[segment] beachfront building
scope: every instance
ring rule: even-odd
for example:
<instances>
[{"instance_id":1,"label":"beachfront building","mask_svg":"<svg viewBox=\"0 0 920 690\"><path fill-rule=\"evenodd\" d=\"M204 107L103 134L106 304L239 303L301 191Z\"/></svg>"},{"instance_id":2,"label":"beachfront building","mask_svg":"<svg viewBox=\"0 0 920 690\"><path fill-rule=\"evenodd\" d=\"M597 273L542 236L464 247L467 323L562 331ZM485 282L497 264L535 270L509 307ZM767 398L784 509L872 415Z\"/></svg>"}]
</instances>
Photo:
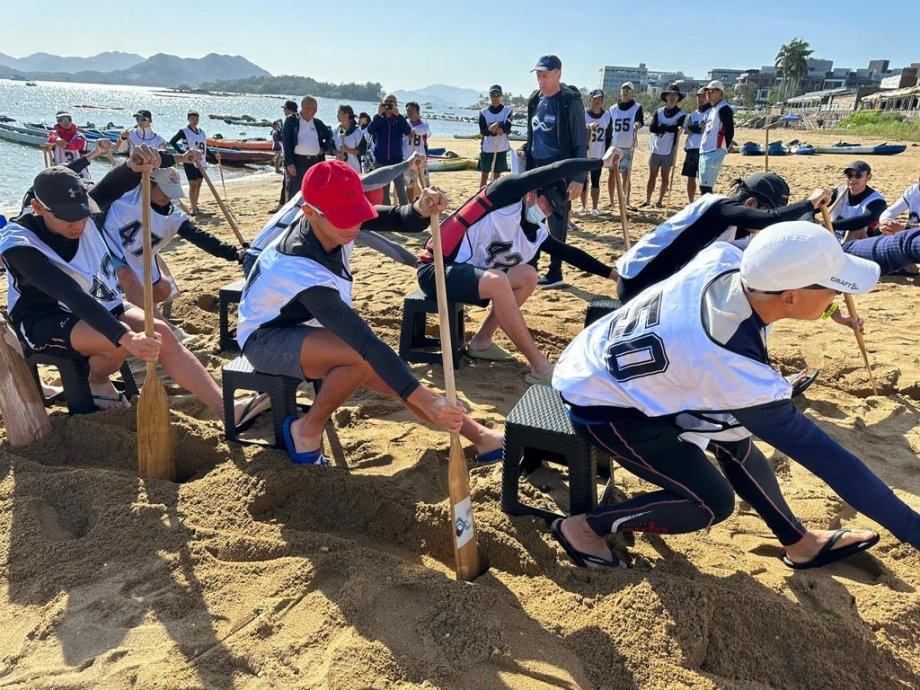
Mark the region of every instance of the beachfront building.
<instances>
[{"instance_id":1,"label":"beachfront building","mask_svg":"<svg viewBox=\"0 0 920 690\"><path fill-rule=\"evenodd\" d=\"M797 88L812 101L816 98L813 94L841 90L852 90L866 94L879 89L883 79L893 73L889 68L889 60L871 60L866 68L853 69L848 67L834 68L833 61L819 58L809 58L807 72ZM735 86L736 93L744 84L752 84L757 88L756 103L768 103L772 89L781 87L783 77L782 72L774 66L762 66L759 70L754 69L743 72Z\"/></svg>"},{"instance_id":2,"label":"beachfront building","mask_svg":"<svg viewBox=\"0 0 920 690\"><path fill-rule=\"evenodd\" d=\"M649 74L645 63L641 63L637 66L603 66L599 71L598 88L602 89L606 94L617 94L622 84L628 81L632 82L637 93L643 93L647 90Z\"/></svg>"},{"instance_id":3,"label":"beachfront building","mask_svg":"<svg viewBox=\"0 0 920 690\"><path fill-rule=\"evenodd\" d=\"M705 83L712 81L721 81L726 87L735 85L745 70L740 69L722 68L714 68L707 72Z\"/></svg>"},{"instance_id":4,"label":"beachfront building","mask_svg":"<svg viewBox=\"0 0 920 690\"><path fill-rule=\"evenodd\" d=\"M653 71L649 71L646 92L653 95L658 95L667 86L686 79L685 74L681 71L673 72Z\"/></svg>"}]
</instances>

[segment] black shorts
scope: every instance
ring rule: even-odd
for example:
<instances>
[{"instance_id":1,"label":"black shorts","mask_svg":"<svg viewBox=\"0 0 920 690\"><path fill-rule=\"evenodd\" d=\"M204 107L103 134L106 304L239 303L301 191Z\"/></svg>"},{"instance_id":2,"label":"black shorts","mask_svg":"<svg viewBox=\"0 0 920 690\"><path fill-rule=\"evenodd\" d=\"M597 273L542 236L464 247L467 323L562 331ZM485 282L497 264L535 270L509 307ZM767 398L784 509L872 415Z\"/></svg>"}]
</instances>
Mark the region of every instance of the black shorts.
<instances>
[{"instance_id":1,"label":"black shorts","mask_svg":"<svg viewBox=\"0 0 920 690\"><path fill-rule=\"evenodd\" d=\"M685 152L685 158L682 167L681 174L683 177L696 178L698 177L699 169L699 149L687 149Z\"/></svg>"},{"instance_id":2,"label":"black shorts","mask_svg":"<svg viewBox=\"0 0 920 690\"><path fill-rule=\"evenodd\" d=\"M81 319L74 314L62 309L53 309L39 316L31 317L27 316L19 324L14 324L21 337L25 338L26 344L32 351L58 357L76 359L83 359L85 356L73 349L71 342L72 330ZM124 312L124 306L119 306L109 312L116 318L120 317Z\"/></svg>"},{"instance_id":3,"label":"black shorts","mask_svg":"<svg viewBox=\"0 0 920 690\"><path fill-rule=\"evenodd\" d=\"M200 169L196 166L188 163L183 163L184 170L187 178L188 182L204 179Z\"/></svg>"},{"instance_id":4,"label":"black shorts","mask_svg":"<svg viewBox=\"0 0 920 690\"><path fill-rule=\"evenodd\" d=\"M486 271L480 268L463 263L445 265L445 272L447 295L448 301L484 307L489 304L489 300L484 300L479 296L478 283ZM437 294L436 289L435 267L433 263L421 263L417 270L418 284L429 299L436 299Z\"/></svg>"},{"instance_id":5,"label":"black shorts","mask_svg":"<svg viewBox=\"0 0 920 690\"><path fill-rule=\"evenodd\" d=\"M590 171L590 183L591 188L596 189L600 188L600 180L602 169L598 169Z\"/></svg>"}]
</instances>

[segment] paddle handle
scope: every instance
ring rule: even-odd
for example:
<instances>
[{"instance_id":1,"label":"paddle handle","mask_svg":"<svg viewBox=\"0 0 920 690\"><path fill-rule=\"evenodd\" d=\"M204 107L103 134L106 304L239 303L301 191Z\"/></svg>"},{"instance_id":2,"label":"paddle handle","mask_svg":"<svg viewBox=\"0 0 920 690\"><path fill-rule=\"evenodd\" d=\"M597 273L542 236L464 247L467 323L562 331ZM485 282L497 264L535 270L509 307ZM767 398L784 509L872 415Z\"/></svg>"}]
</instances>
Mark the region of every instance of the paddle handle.
<instances>
[{"instance_id":1,"label":"paddle handle","mask_svg":"<svg viewBox=\"0 0 920 690\"><path fill-rule=\"evenodd\" d=\"M235 221L217 191L205 169L199 164L199 169L212 194L231 228L235 234L241 246L245 246L245 241Z\"/></svg>"},{"instance_id":2,"label":"paddle handle","mask_svg":"<svg viewBox=\"0 0 920 690\"><path fill-rule=\"evenodd\" d=\"M150 172L145 170L142 174L141 187L141 192L143 235L144 306L145 322L145 334L149 337L154 337L154 305L152 283L152 264L153 260L152 251L151 216L151 181Z\"/></svg>"},{"instance_id":3,"label":"paddle handle","mask_svg":"<svg viewBox=\"0 0 920 690\"><path fill-rule=\"evenodd\" d=\"M442 251L442 245L439 219L436 214L431 216L430 223L433 245L440 338L444 375L446 397L450 404L455 405L457 401L453 357L453 352L450 329L450 320L446 290L446 276Z\"/></svg>"},{"instance_id":4,"label":"paddle handle","mask_svg":"<svg viewBox=\"0 0 920 690\"><path fill-rule=\"evenodd\" d=\"M675 140L673 145L674 149L674 161L671 170L668 188L666 196L666 200L664 212L664 217L666 220L669 216L671 193L673 186L677 160L679 149L680 131L678 131L675 136Z\"/></svg>"},{"instance_id":5,"label":"paddle handle","mask_svg":"<svg viewBox=\"0 0 920 690\"><path fill-rule=\"evenodd\" d=\"M614 175L618 199L618 203L620 212L621 228L623 236L624 245L627 250L630 249L631 245L627 227L626 205L624 195L624 190L619 168L619 161L611 170L611 173Z\"/></svg>"}]
</instances>

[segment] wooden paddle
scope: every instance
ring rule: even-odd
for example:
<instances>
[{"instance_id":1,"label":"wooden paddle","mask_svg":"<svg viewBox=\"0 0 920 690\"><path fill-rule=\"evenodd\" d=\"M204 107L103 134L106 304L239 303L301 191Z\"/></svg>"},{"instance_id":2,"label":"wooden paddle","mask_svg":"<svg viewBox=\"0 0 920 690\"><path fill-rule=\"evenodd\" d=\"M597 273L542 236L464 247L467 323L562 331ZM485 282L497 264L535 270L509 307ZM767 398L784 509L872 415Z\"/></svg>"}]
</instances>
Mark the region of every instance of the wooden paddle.
<instances>
[{"instance_id":1,"label":"wooden paddle","mask_svg":"<svg viewBox=\"0 0 920 690\"><path fill-rule=\"evenodd\" d=\"M471 581L480 575L480 565L476 532L474 523L467 465L458 434L451 432L450 437L450 450L448 470L451 522L455 553L455 569L457 580ZM447 297L439 218L434 214L430 220L434 258L442 359L447 400L453 405L457 403Z\"/></svg>"},{"instance_id":2,"label":"wooden paddle","mask_svg":"<svg viewBox=\"0 0 920 690\"><path fill-rule=\"evenodd\" d=\"M16 336L10 328L5 325L3 335L0 339L0 409L9 442L13 446L26 445L47 435L52 429L41 394L21 352L21 347Z\"/></svg>"},{"instance_id":3,"label":"wooden paddle","mask_svg":"<svg viewBox=\"0 0 920 690\"><path fill-rule=\"evenodd\" d=\"M219 152L219 147L215 147L215 157L217 161L220 178L221 179L224 196L225 200L229 198L228 195L222 165L222 161L221 156Z\"/></svg>"},{"instance_id":4,"label":"wooden paddle","mask_svg":"<svg viewBox=\"0 0 920 690\"><path fill-rule=\"evenodd\" d=\"M47 145L42 145L41 149L43 154L43 163L45 168L53 166L53 154Z\"/></svg>"},{"instance_id":5,"label":"wooden paddle","mask_svg":"<svg viewBox=\"0 0 920 690\"><path fill-rule=\"evenodd\" d=\"M769 172L769 129L765 125L765 149L764 147L765 155L765 172Z\"/></svg>"},{"instance_id":6,"label":"wooden paddle","mask_svg":"<svg viewBox=\"0 0 920 690\"><path fill-rule=\"evenodd\" d=\"M878 395L878 390L872 369L868 359L867 351L863 334L858 330L853 330L872 386L874 395ZM859 319L855 306L854 300L851 294L844 293L845 303L850 317L858 321ZM834 235L834 231L830 214L826 206L822 205L820 209L825 227Z\"/></svg>"},{"instance_id":7,"label":"wooden paddle","mask_svg":"<svg viewBox=\"0 0 920 690\"><path fill-rule=\"evenodd\" d=\"M199 164L199 169L203 178L207 184L228 223L231 227L241 245L245 245L245 241L232 215L219 195L217 191L204 168Z\"/></svg>"},{"instance_id":8,"label":"wooden paddle","mask_svg":"<svg viewBox=\"0 0 920 690\"><path fill-rule=\"evenodd\" d=\"M664 211L664 217L666 220L669 216L670 201L672 188L673 188L675 171L677 166L677 159L679 150L680 130L675 135L675 140L673 145L674 155L674 161L671 170Z\"/></svg>"},{"instance_id":9,"label":"wooden paddle","mask_svg":"<svg viewBox=\"0 0 920 690\"><path fill-rule=\"evenodd\" d=\"M619 171L619 164L617 163L612 170L615 180L619 204L620 216L624 245L627 250L630 249L631 245L627 227L626 204L625 200L622 180Z\"/></svg>"},{"instance_id":10,"label":"wooden paddle","mask_svg":"<svg viewBox=\"0 0 920 690\"><path fill-rule=\"evenodd\" d=\"M138 470L140 478L175 481L176 475L172 431L169 416L168 400L164 385L157 375L155 362L148 362L144 384L137 404ZM152 267L153 257L151 233L150 175L146 170L142 175L142 204L145 332L148 337L154 337L154 305L152 283Z\"/></svg>"}]
</instances>

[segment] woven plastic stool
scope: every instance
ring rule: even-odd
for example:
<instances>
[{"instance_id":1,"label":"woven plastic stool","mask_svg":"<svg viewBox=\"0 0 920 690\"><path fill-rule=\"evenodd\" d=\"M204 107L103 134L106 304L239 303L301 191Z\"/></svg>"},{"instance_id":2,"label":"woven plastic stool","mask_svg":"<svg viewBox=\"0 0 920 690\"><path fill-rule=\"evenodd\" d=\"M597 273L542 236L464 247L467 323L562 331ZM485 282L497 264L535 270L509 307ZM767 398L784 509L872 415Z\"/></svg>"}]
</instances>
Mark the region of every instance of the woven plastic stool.
<instances>
[{"instance_id":1,"label":"woven plastic stool","mask_svg":"<svg viewBox=\"0 0 920 690\"><path fill-rule=\"evenodd\" d=\"M603 298L595 298L589 302L586 314L584 326L587 327L604 316L618 309L622 306L621 302L617 299Z\"/></svg>"},{"instance_id":2,"label":"woven plastic stool","mask_svg":"<svg viewBox=\"0 0 920 690\"><path fill-rule=\"evenodd\" d=\"M405 297L400 338L399 355L404 362L442 363L440 350L432 351L421 348L440 347L440 339L426 336L426 326L427 314L438 314L437 300L427 298L423 291L418 290ZM465 318L463 304L456 302L448 302L449 323L453 353L454 368L458 368L460 359L464 352Z\"/></svg>"},{"instance_id":3,"label":"woven plastic stool","mask_svg":"<svg viewBox=\"0 0 920 690\"><path fill-rule=\"evenodd\" d=\"M503 457L501 507L504 512L513 515L536 515L548 520L554 519L560 515L524 504L519 499L518 488L521 475L525 473L531 459L525 460L525 453L536 458L538 462L544 459L567 464L569 472L570 514L581 514L589 511L597 505L597 456L595 448L575 432L566 414L561 397L557 391L547 386L535 385L530 387L506 419ZM540 451L554 455L540 458Z\"/></svg>"},{"instance_id":4,"label":"woven plastic stool","mask_svg":"<svg viewBox=\"0 0 920 690\"><path fill-rule=\"evenodd\" d=\"M288 416L296 413L298 409L310 409L305 405L298 405L296 401L296 391L302 380L291 377L267 374L256 371L246 357L241 355L222 368L222 392L224 411L224 424L226 439L240 444L269 445L281 449L285 448L282 431L284 419ZM234 393L239 389L268 394L272 402L271 412L273 419L273 443L258 440L241 439L238 434L245 430L234 426ZM315 393L320 390L321 380L311 380Z\"/></svg>"},{"instance_id":5,"label":"woven plastic stool","mask_svg":"<svg viewBox=\"0 0 920 690\"><path fill-rule=\"evenodd\" d=\"M37 387L47 406L54 403L62 395L67 405L69 414L86 414L98 411L90 389L88 379L90 371L88 360L84 358L68 358L33 352L25 357L26 364L31 370ZM57 368L64 389L62 394L44 398L42 384L38 371L38 364ZM113 382L117 390L130 399L139 393L134 378L126 359L119 371L123 380Z\"/></svg>"},{"instance_id":6,"label":"woven plastic stool","mask_svg":"<svg viewBox=\"0 0 920 690\"><path fill-rule=\"evenodd\" d=\"M246 279L242 278L220 288L219 293L219 346L222 351L239 349L236 339L231 335L229 325L229 307L233 304L239 304L241 300L241 296L246 284Z\"/></svg>"}]
</instances>

